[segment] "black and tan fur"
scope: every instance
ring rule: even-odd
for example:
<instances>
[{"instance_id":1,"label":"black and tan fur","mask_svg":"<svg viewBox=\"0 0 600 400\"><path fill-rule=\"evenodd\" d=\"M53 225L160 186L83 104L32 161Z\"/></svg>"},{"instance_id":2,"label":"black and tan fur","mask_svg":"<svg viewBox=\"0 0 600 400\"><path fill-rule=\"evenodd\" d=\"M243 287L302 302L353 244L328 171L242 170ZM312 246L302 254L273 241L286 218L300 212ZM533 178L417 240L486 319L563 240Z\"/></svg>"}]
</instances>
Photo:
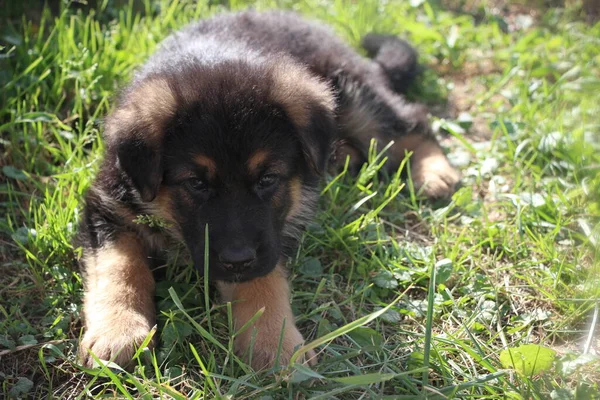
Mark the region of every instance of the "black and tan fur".
<instances>
[{"instance_id":1,"label":"black and tan fur","mask_svg":"<svg viewBox=\"0 0 600 400\"><path fill-rule=\"evenodd\" d=\"M407 152L411 152L412 179L429 198L449 196L459 178L429 130L424 107L406 102L400 94L418 71L414 49L393 36L369 35L363 44L374 60L364 59L319 23L306 21L291 12L248 12L224 15L196 23L166 39L125 90L114 112L108 117L104 136L107 150L99 175L88 193L80 237L83 247L82 263L85 273L84 309L86 329L79 351L86 365L93 363L89 353L125 366L156 321L153 299L154 282L149 261L175 241L185 243L195 264L203 271L205 227L209 228L209 274L226 301L232 301L235 324L239 329L264 306L265 312L252 326L257 332L251 364L257 369L274 364L282 327L285 326L280 362L286 362L303 339L295 325L289 302L289 287L284 265L314 211L319 181L328 166L350 155L355 168L365 161L371 139L376 139L381 149L393 140L386 168L395 172ZM242 356L248 356L252 329L236 337L235 350ZM164 222L160 226L133 222L142 214ZM315 362L312 352L307 362Z\"/></svg>"}]
</instances>

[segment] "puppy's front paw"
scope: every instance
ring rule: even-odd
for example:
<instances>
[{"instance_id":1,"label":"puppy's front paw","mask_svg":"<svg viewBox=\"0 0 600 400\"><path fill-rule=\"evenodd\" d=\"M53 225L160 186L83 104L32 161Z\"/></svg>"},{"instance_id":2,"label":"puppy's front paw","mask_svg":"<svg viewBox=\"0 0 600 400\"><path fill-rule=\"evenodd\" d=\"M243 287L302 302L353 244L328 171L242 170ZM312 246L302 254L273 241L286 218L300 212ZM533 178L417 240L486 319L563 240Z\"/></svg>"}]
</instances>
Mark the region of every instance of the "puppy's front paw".
<instances>
[{"instance_id":1,"label":"puppy's front paw","mask_svg":"<svg viewBox=\"0 0 600 400\"><path fill-rule=\"evenodd\" d=\"M136 349L144 342L152 327L145 323L128 321L111 321L101 325L98 324L93 328L87 330L79 346L79 356L83 365L91 369L94 364L94 360L90 353L92 353L101 360L111 361L124 368L130 367L131 361ZM153 342L152 340L149 345L152 346Z\"/></svg>"},{"instance_id":2,"label":"puppy's front paw","mask_svg":"<svg viewBox=\"0 0 600 400\"><path fill-rule=\"evenodd\" d=\"M276 364L278 352L279 352L279 365L287 365L295 351L304 344L304 340L301 334L295 326L286 327L282 339L280 335L281 324L274 324L270 326L264 323L256 326L257 332L255 336L254 343L252 343L252 327L236 338L235 343L236 353L241 356L244 360L249 361L254 370L259 370L271 368ZM302 357L299 362L311 365L315 365L317 361L315 352L311 350Z\"/></svg>"}]
</instances>

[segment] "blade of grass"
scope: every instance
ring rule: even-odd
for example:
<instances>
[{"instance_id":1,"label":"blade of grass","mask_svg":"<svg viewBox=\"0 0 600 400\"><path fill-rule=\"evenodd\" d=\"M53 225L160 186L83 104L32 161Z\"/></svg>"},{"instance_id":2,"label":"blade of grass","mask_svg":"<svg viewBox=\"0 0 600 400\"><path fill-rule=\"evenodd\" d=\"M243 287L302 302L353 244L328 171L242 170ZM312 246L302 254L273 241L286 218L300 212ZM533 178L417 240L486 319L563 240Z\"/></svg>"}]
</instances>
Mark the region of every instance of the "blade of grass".
<instances>
[{"instance_id":1,"label":"blade of grass","mask_svg":"<svg viewBox=\"0 0 600 400\"><path fill-rule=\"evenodd\" d=\"M216 346L222 350L227 352L227 348L223 345L212 335L205 329L196 322L187 312L183 306L178 296L173 287L171 287L167 290L176 306L186 317L194 327L203 337Z\"/></svg>"},{"instance_id":2,"label":"blade of grass","mask_svg":"<svg viewBox=\"0 0 600 400\"><path fill-rule=\"evenodd\" d=\"M290 360L290 364L294 364L298 358L307 352L340 336L350 332L359 327L368 323L382 315L392 307L395 303L399 301L400 297L398 297L385 307L370 314L360 318L339 328L332 332L305 345L296 351L292 356Z\"/></svg>"},{"instance_id":3,"label":"blade of grass","mask_svg":"<svg viewBox=\"0 0 600 400\"><path fill-rule=\"evenodd\" d=\"M433 319L433 313L435 296L436 280L436 272L435 262L432 262L427 300L427 310L425 331L424 350L424 357L423 364L425 369L423 373L422 379L423 391L428 384L429 376L430 355L432 343Z\"/></svg>"}]
</instances>

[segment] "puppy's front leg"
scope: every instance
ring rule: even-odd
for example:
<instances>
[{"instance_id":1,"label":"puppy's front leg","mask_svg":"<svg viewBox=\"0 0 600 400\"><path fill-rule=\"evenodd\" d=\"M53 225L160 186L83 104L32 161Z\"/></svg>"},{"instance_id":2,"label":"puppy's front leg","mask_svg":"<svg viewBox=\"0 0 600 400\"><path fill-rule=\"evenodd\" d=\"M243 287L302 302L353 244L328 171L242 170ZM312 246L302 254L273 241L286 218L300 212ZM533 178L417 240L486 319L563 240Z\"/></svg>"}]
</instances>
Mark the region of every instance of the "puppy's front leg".
<instances>
[{"instance_id":1,"label":"puppy's front leg","mask_svg":"<svg viewBox=\"0 0 600 400\"><path fill-rule=\"evenodd\" d=\"M84 249L83 263L85 271L84 311L86 331L80 345L80 356L84 365L92 367L93 363L89 350L102 360L111 360L124 367L129 364L137 346L141 344L155 324L155 309L153 300L154 282L152 274L147 264L147 256L141 241L132 233L121 233L97 249Z\"/></svg>"},{"instance_id":2,"label":"puppy's front leg","mask_svg":"<svg viewBox=\"0 0 600 400\"><path fill-rule=\"evenodd\" d=\"M235 329L239 329L255 315L261 308L265 309L261 317L250 327L235 338L235 352L247 360L251 360L252 367L256 370L271 367L275 364L279 347L280 338L282 338L279 363L283 365L288 363L297 346L303 344L304 340L295 323L289 300L289 285L283 267L279 266L268 275L243 283L231 283L219 282L219 289L224 300L233 302L232 307ZM314 352L310 351L307 355L307 363L316 364L316 357ZM253 331L256 331L253 347L252 342Z\"/></svg>"}]
</instances>

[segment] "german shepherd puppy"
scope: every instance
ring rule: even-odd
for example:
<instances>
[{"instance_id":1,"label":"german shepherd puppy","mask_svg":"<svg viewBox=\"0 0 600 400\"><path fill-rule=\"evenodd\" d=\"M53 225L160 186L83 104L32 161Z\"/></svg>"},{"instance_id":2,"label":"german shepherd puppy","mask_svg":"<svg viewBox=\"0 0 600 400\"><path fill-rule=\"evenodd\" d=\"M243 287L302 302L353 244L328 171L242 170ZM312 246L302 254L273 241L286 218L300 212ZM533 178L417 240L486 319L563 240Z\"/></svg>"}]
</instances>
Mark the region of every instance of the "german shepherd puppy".
<instances>
[{"instance_id":1,"label":"german shepherd puppy","mask_svg":"<svg viewBox=\"0 0 600 400\"><path fill-rule=\"evenodd\" d=\"M85 333L79 348L84 365L93 365L91 354L124 366L155 324L154 283L150 260L173 240L185 243L196 266L204 272L205 229L208 224L209 278L215 282L224 301L231 301L235 326L239 329L264 306L264 314L234 342L237 355L249 359L256 370L274 365L281 336L280 363L286 363L303 338L295 325L289 301L289 284L284 266L315 209L319 181L328 166L349 157L356 170L366 159L371 139L376 139L380 149L393 140L385 167L393 173L409 151L413 183L429 198L448 197L459 179L430 130L425 107L408 103L400 94L418 73L417 54L408 44L392 36L368 35L363 42L372 59L363 58L320 23L305 20L293 13L277 11L263 13L249 11L203 20L171 35L135 75L112 114L107 118L104 134L106 153L97 178L87 194L79 238L83 247ZM140 215L164 222L159 224L139 224ZM305 361L315 363L315 354L309 353ZM251 350L252 331L258 332Z\"/></svg>"}]
</instances>

